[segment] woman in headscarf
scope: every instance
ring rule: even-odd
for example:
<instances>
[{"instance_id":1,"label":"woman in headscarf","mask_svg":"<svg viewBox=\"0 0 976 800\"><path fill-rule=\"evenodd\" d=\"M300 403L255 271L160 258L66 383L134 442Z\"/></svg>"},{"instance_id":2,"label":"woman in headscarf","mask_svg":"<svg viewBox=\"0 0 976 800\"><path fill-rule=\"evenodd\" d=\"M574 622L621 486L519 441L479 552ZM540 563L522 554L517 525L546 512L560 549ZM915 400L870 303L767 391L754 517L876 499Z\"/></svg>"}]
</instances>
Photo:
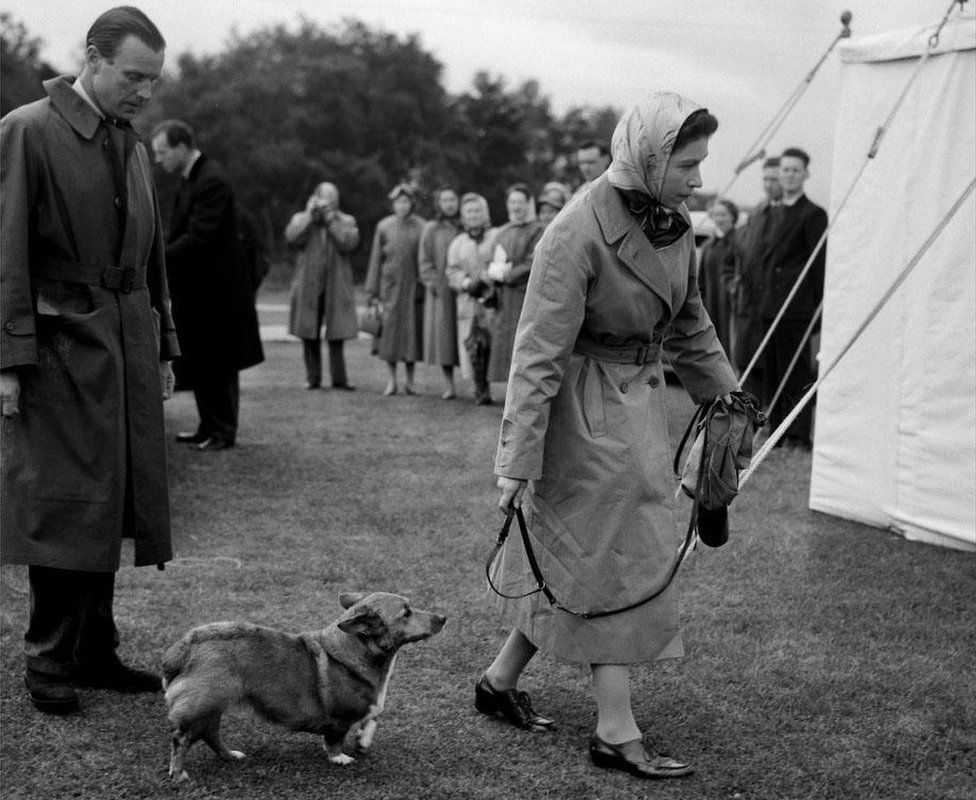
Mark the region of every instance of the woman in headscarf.
<instances>
[{"instance_id":1,"label":"woman in headscarf","mask_svg":"<svg viewBox=\"0 0 976 800\"><path fill-rule=\"evenodd\" d=\"M461 199L461 219L464 231L451 242L447 256L447 279L457 298L457 319L459 351L462 377L473 380L475 388L474 398L477 405L491 405L490 385L487 378L488 360L491 349L490 319L491 311L485 305L489 287L487 268L492 256L497 231L491 225L488 203L484 197L475 193L466 193Z\"/></svg>"},{"instance_id":2,"label":"woman in headscarf","mask_svg":"<svg viewBox=\"0 0 976 800\"><path fill-rule=\"evenodd\" d=\"M590 665L598 720L589 744L590 758L599 766L627 771L645 779L689 775L692 766L646 749L631 706L630 665L683 655L674 584L647 602L640 603L666 585L679 549L661 351L666 350L681 382L697 404L739 388L698 295L695 244L685 201L701 183L699 169L718 121L704 109L674 93L657 93L624 115L613 134L612 167L550 225L538 247L518 330L495 464L501 508L524 507L538 567L562 608L552 607L540 593L498 603L514 628L475 688L475 707L524 729L545 732L554 722L533 710L529 696L516 687L522 670L539 647L558 659ZM536 586L519 536L511 536L503 549L494 583L503 594L519 595ZM580 613L612 612L607 616L585 618Z\"/></svg>"},{"instance_id":3,"label":"woman in headscarf","mask_svg":"<svg viewBox=\"0 0 976 800\"><path fill-rule=\"evenodd\" d=\"M524 183L516 183L506 190L506 207L510 221L499 228L492 260L488 270L496 303L492 323L492 345L488 369L488 379L495 382L508 380L516 328L523 305L527 283L532 266L534 250L544 228L534 218L531 192Z\"/></svg>"},{"instance_id":4,"label":"woman in headscarf","mask_svg":"<svg viewBox=\"0 0 976 800\"><path fill-rule=\"evenodd\" d=\"M443 187L436 192L436 218L426 223L421 234L419 249L419 264L420 276L426 288L424 319L424 345L425 363L441 366L444 382L443 400L453 399L456 395L453 372L458 360L456 304L455 294L448 284L446 274L448 248L461 229L458 194L453 188Z\"/></svg>"},{"instance_id":5,"label":"woman in headscarf","mask_svg":"<svg viewBox=\"0 0 976 800\"><path fill-rule=\"evenodd\" d=\"M401 183L389 193L393 214L381 220L375 230L365 288L370 303L379 304L382 311L382 326L376 354L388 363L389 380L384 392L386 396L397 394L396 364L401 361L405 364L405 394L416 394L414 386L414 365L422 356L422 308L424 297L424 286L420 281L418 263L419 242L424 220L413 213L414 199L412 189Z\"/></svg>"},{"instance_id":6,"label":"woman in headscarf","mask_svg":"<svg viewBox=\"0 0 976 800\"><path fill-rule=\"evenodd\" d=\"M735 226L739 215L737 206L731 200L721 198L714 200L708 211L714 225L715 232L701 248L699 272L699 288L705 308L715 328L719 340L727 354L731 353L733 306L735 287L735 277L738 273L739 246L736 240Z\"/></svg>"}]
</instances>

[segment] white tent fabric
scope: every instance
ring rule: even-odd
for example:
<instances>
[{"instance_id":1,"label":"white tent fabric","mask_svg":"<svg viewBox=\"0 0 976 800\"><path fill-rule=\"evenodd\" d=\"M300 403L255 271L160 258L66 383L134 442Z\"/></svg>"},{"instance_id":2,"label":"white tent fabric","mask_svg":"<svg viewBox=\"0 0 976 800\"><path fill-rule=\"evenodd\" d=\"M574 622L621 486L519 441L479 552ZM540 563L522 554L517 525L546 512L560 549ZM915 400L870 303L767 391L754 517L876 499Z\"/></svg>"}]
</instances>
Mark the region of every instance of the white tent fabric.
<instances>
[{"instance_id":1,"label":"white tent fabric","mask_svg":"<svg viewBox=\"0 0 976 800\"><path fill-rule=\"evenodd\" d=\"M818 393L810 508L899 532L907 538L976 551L976 209L972 195L893 298L824 383ZM976 16L958 16L942 30L937 49L924 65L905 102L829 234L820 361L830 363L894 279L937 226L976 172ZM910 79L934 27L867 36L841 47L842 73L832 175L832 206L838 205L864 160L877 131Z\"/></svg>"}]
</instances>

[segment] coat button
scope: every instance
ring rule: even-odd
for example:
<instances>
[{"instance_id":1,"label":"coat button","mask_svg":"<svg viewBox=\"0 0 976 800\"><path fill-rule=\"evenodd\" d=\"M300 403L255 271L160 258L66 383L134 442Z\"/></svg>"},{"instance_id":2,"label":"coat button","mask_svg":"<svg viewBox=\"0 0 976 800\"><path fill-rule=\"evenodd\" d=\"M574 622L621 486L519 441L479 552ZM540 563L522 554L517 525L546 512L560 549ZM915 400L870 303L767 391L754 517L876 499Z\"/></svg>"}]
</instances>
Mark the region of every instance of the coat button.
<instances>
[{"instance_id":1,"label":"coat button","mask_svg":"<svg viewBox=\"0 0 976 800\"><path fill-rule=\"evenodd\" d=\"M620 385L620 391L623 393L627 393L629 389L629 384L627 381L623 381Z\"/></svg>"},{"instance_id":2,"label":"coat button","mask_svg":"<svg viewBox=\"0 0 976 800\"><path fill-rule=\"evenodd\" d=\"M660 382L658 377L656 375L652 375L647 382L651 388L657 388Z\"/></svg>"},{"instance_id":3,"label":"coat button","mask_svg":"<svg viewBox=\"0 0 976 800\"><path fill-rule=\"evenodd\" d=\"M120 196L116 196L114 200L114 204L117 209L121 209L122 207L122 199Z\"/></svg>"}]
</instances>

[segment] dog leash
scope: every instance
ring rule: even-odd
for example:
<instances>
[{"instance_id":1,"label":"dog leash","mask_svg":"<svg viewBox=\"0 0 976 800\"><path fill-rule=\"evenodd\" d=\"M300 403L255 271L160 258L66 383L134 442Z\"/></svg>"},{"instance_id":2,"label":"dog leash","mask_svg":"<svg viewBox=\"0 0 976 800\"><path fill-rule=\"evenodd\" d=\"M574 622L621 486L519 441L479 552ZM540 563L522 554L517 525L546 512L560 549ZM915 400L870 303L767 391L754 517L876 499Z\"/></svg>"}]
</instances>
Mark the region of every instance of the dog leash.
<instances>
[{"instance_id":1,"label":"dog leash","mask_svg":"<svg viewBox=\"0 0 976 800\"><path fill-rule=\"evenodd\" d=\"M552 607L583 619L595 619L623 613L642 606L658 597L671 585L695 539L702 482L705 468L704 456L700 461L689 522L683 543L668 576L660 587L640 600L625 606L603 611L582 611L566 607L558 601L543 576L533 549L522 509L511 504L506 512L506 517L485 567L485 572L488 583L493 592L504 599L522 599L541 592ZM511 595L501 592L494 582L492 576L492 568L510 532L513 520L517 520L526 557L537 585L534 589L519 595ZM701 405L693 416L682 438L675 460L676 465L693 428L699 423L707 439L707 422L715 408L715 401Z\"/></svg>"}]
</instances>

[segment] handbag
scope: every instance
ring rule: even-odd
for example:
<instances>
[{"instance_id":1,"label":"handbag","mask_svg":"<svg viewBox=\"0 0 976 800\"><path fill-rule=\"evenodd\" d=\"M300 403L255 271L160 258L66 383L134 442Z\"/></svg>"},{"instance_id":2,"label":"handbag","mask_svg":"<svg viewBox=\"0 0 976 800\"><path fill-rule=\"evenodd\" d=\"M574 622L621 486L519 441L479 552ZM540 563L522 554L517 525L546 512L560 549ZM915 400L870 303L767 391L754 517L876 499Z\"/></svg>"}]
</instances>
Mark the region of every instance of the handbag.
<instances>
[{"instance_id":1,"label":"handbag","mask_svg":"<svg viewBox=\"0 0 976 800\"><path fill-rule=\"evenodd\" d=\"M372 303L364 307L357 309L357 322L358 330L371 336L374 340L379 338L382 332L382 313L379 305Z\"/></svg>"}]
</instances>

